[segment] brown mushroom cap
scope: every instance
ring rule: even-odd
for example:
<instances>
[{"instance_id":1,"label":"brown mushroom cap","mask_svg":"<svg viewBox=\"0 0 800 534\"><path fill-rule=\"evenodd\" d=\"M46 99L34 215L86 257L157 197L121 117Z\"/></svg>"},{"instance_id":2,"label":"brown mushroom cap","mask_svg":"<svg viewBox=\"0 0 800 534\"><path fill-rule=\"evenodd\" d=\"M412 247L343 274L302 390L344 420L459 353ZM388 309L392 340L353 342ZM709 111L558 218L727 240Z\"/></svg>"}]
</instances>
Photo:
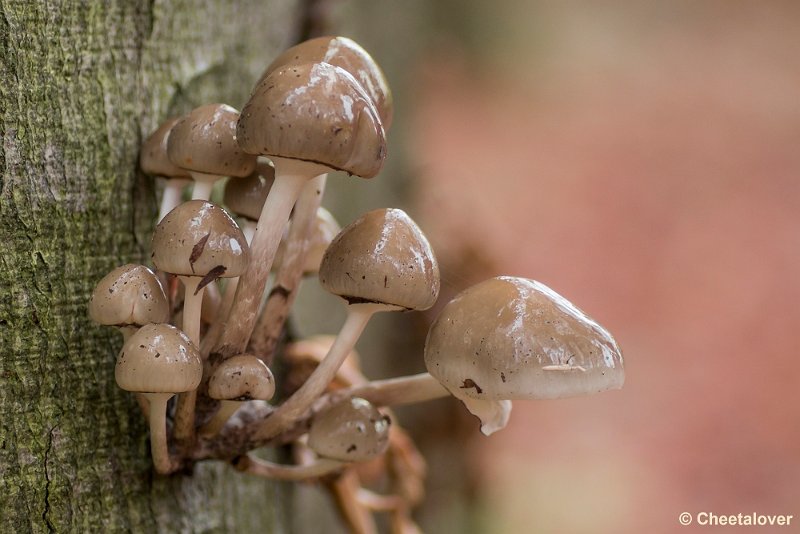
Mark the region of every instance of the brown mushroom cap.
<instances>
[{"instance_id":1,"label":"brown mushroom cap","mask_svg":"<svg viewBox=\"0 0 800 534\"><path fill-rule=\"evenodd\" d=\"M261 215L262 208L274 180L274 167L268 164L259 163L256 167L255 171L245 178L227 181L225 186L223 202L229 210L239 216L257 222Z\"/></svg>"},{"instance_id":2,"label":"brown mushroom cap","mask_svg":"<svg viewBox=\"0 0 800 534\"><path fill-rule=\"evenodd\" d=\"M438 264L426 238L414 221L404 211L397 209L378 209L365 214L345 228L332 242L325 253L320 266L319 277L322 286L328 291L344 298L351 303L372 302L393 305L416 310L428 309L434 304L438 295L440 284Z\"/></svg>"},{"instance_id":3,"label":"brown mushroom cap","mask_svg":"<svg viewBox=\"0 0 800 534\"><path fill-rule=\"evenodd\" d=\"M193 390L197 388L202 378L203 366L199 352L195 346L182 331L168 324L150 324L143 327L130 337L123 347L117 360L115 371L116 380L119 387L127 391L149 393L179 393Z\"/></svg>"},{"instance_id":4,"label":"brown mushroom cap","mask_svg":"<svg viewBox=\"0 0 800 534\"><path fill-rule=\"evenodd\" d=\"M342 68L353 76L361 85L373 100L382 122L385 130L391 125L393 110L393 101L391 92L384 74L371 56L358 44L349 38L338 36L322 36L305 41L288 49L277 57L263 73L261 80L279 68L289 65L324 62Z\"/></svg>"},{"instance_id":5,"label":"brown mushroom cap","mask_svg":"<svg viewBox=\"0 0 800 534\"><path fill-rule=\"evenodd\" d=\"M221 363L209 380L208 393L211 398L219 400L233 400L237 401L256 400L270 400L274 394L275 388L273 374L264 362L256 356L248 354L242 354L230 358Z\"/></svg>"},{"instance_id":6,"label":"brown mushroom cap","mask_svg":"<svg viewBox=\"0 0 800 534\"><path fill-rule=\"evenodd\" d=\"M371 178L378 174L384 162L386 151L384 130L372 100L352 75L340 68L324 63L283 66L269 74L256 88L242 111L237 128L237 138L242 149L251 154L274 156L311 162L366 178Z\"/></svg>"},{"instance_id":7,"label":"brown mushroom cap","mask_svg":"<svg viewBox=\"0 0 800 534\"><path fill-rule=\"evenodd\" d=\"M249 249L242 232L230 216L221 208L209 202L201 200L194 200L181 204L173 210L156 226L152 239L153 261L159 270L172 274L188 276L205 276L210 273L214 273L216 277L233 277L241 275L246 270L249 253Z\"/></svg>"},{"instance_id":8,"label":"brown mushroom cap","mask_svg":"<svg viewBox=\"0 0 800 534\"><path fill-rule=\"evenodd\" d=\"M133 325L140 326L152 323L161 323L169 320L169 308L165 294L160 282L151 270L141 265L127 264L113 270L99 281L89 303L89 312L91 319L100 324L120 326Z\"/></svg>"},{"instance_id":9,"label":"brown mushroom cap","mask_svg":"<svg viewBox=\"0 0 800 534\"><path fill-rule=\"evenodd\" d=\"M167 139L167 150L170 161L181 168L196 172L215 175L243 177L253 172L257 159L241 150L236 140L236 124L240 115L233 107L223 104L210 104L196 108L177 122L173 127Z\"/></svg>"},{"instance_id":10,"label":"brown mushroom cap","mask_svg":"<svg viewBox=\"0 0 800 534\"><path fill-rule=\"evenodd\" d=\"M568 301L541 283L523 278L496 277L465 290L447 304L430 328L425 347L425 362L429 372L455 395L488 400L561 398L620 388L624 381L623 355L611 334Z\"/></svg>"},{"instance_id":11,"label":"brown mushroom cap","mask_svg":"<svg viewBox=\"0 0 800 534\"><path fill-rule=\"evenodd\" d=\"M308 446L321 456L345 462L364 461L383 453L388 445L390 419L382 414L368 401L357 397L346 399L315 415L311 423L308 438Z\"/></svg>"},{"instance_id":12,"label":"brown mushroom cap","mask_svg":"<svg viewBox=\"0 0 800 534\"><path fill-rule=\"evenodd\" d=\"M181 178L190 179L190 174L184 169L172 163L168 156L167 151L168 138L174 125L180 120L180 117L175 117L167 120L144 141L141 147L139 163L143 172L151 176L159 176L169 178Z\"/></svg>"}]
</instances>

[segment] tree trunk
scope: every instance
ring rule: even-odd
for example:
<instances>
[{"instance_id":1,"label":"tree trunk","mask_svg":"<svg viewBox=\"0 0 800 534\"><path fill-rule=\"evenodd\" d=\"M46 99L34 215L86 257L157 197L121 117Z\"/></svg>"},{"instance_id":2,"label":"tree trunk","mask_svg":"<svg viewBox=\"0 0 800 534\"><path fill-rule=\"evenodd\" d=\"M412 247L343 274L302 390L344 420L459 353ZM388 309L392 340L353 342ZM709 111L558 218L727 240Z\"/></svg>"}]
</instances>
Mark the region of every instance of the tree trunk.
<instances>
[{"instance_id":1,"label":"tree trunk","mask_svg":"<svg viewBox=\"0 0 800 534\"><path fill-rule=\"evenodd\" d=\"M147 261L155 211L155 186L136 169L140 141L164 119L203 103L222 101L241 108L257 76L279 49L288 45L299 11L294 0L138 2L134 0L30 1L0 0L0 171L0 532L259 532L284 530L286 494L282 486L246 477L217 462L198 465L194 473L166 478L152 474L146 426L133 398L116 387L112 371L122 337L113 329L92 324L87 315L87 300L96 282L118 264Z\"/></svg>"}]
</instances>

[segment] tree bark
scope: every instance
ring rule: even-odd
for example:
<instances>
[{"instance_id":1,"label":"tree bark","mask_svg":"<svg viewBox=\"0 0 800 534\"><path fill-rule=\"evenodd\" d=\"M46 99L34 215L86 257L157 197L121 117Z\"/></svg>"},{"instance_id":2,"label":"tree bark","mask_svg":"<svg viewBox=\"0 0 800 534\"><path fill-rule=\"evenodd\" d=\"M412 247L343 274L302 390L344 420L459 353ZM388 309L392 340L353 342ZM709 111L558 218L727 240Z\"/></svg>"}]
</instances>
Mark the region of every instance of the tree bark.
<instances>
[{"instance_id":1,"label":"tree bark","mask_svg":"<svg viewBox=\"0 0 800 534\"><path fill-rule=\"evenodd\" d=\"M263 532L284 530L286 491L281 485L246 477L217 462L200 464L192 473L165 478L152 474L146 425L132 396L115 387L114 358L121 345L120 333L91 323L86 313L87 301L96 282L113 268L127 262L147 262L155 209L155 184L136 169L140 141L164 119L205 103L220 101L241 108L256 78L279 50L291 43L298 2L289 0L139 2L132 0L0 1L0 169L3 175L0 184L0 532Z\"/></svg>"}]
</instances>

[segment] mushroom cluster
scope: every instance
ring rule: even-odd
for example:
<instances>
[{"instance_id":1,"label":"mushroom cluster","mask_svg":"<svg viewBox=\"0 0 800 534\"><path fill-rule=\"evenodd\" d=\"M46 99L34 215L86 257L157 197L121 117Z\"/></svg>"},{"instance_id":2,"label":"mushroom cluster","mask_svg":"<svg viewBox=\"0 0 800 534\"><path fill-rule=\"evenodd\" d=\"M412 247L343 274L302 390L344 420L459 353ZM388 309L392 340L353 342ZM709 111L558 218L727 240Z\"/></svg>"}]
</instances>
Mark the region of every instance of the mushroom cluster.
<instances>
[{"instance_id":1,"label":"mushroom cluster","mask_svg":"<svg viewBox=\"0 0 800 534\"><path fill-rule=\"evenodd\" d=\"M143 265L123 265L98 282L88 307L94 321L120 329L125 340L116 362L116 381L121 388L135 393L150 426L151 450L155 470L164 476L206 459L226 460L242 472L290 481L326 477L346 520L358 532L372 532L371 512L390 512L399 533L413 528L409 510L421 499L425 467L412 442L393 420L390 407L452 395L479 419L486 435L505 427L513 400L554 398L590 394L623 386L623 356L610 333L541 282L499 276L468 289L445 305L429 331L423 358L429 373L372 382L361 373L353 349L374 313L427 310L437 302L440 286L439 267L431 246L418 225L401 209L371 210L342 229L321 205L329 171L341 171L367 179L379 175L386 153L386 132L393 118L392 96L381 69L361 46L344 37L321 37L293 46L271 62L240 112L226 104L208 104L166 121L143 142L139 164L144 172L167 180L151 246L153 270ZM346 304L347 316L337 337L294 340L281 355L276 349L301 282L315 275L323 288ZM382 496L362 488L356 465L365 461L382 461L394 493ZM297 464L278 465L249 454L257 447L293 443ZM269 365L281 357L287 379L282 402L271 401L277 386ZM223 207L209 201L215 181L225 180ZM184 186L194 183L191 199L182 203Z\"/></svg>"}]
</instances>

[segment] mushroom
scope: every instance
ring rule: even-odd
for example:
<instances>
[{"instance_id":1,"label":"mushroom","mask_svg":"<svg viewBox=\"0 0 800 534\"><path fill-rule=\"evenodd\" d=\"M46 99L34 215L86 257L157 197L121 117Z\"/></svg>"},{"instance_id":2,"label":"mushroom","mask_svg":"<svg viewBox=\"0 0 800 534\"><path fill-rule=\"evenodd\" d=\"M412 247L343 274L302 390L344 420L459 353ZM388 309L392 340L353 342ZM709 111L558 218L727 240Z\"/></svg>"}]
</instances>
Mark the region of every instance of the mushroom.
<instances>
[{"instance_id":1,"label":"mushroom","mask_svg":"<svg viewBox=\"0 0 800 534\"><path fill-rule=\"evenodd\" d=\"M448 392L463 402L471 412L481 419L483 432L487 435L505 426L510 409L510 399L549 399L592 394L622 387L624 380L624 363L620 349L610 333L563 297L543 284L529 279L501 276L485 281L462 292L445 306L430 328L425 347L425 363L429 373L378 381L330 393L326 401L331 404L349 396L363 397L378 405L398 405L441 397Z\"/></svg>"},{"instance_id":2,"label":"mushroom","mask_svg":"<svg viewBox=\"0 0 800 534\"><path fill-rule=\"evenodd\" d=\"M316 414L312 421L308 437L308 446L321 457L305 465L287 466L263 460L247 455L239 459L234 465L238 470L268 478L286 480L304 480L320 477L343 468L349 463L369 460L386 451L389 441L390 418L382 415L369 401L358 398L348 398Z\"/></svg>"},{"instance_id":3,"label":"mushroom","mask_svg":"<svg viewBox=\"0 0 800 534\"><path fill-rule=\"evenodd\" d=\"M160 282L152 271L145 266L133 264L127 264L113 270L100 280L95 288L88 306L90 318L99 324L115 326L121 331L125 341L140 327L150 323L161 323L169 320L169 308L165 294Z\"/></svg>"},{"instance_id":4,"label":"mushroom","mask_svg":"<svg viewBox=\"0 0 800 534\"><path fill-rule=\"evenodd\" d=\"M130 337L124 345L117 360L115 371L116 382L123 390L140 393L149 401L151 452L155 468L158 473L165 474L175 469L168 452L166 429L166 409L168 400L176 394L196 389L201 381L203 368L199 354L195 346L183 332L169 324L150 324L143 327Z\"/></svg>"},{"instance_id":5,"label":"mushroom","mask_svg":"<svg viewBox=\"0 0 800 534\"><path fill-rule=\"evenodd\" d=\"M388 131L392 121L393 111L393 101L391 92L385 77L379 66L369 54L361 46L351 39L339 36L322 36L302 42L286 50L275 59L261 76L261 80L279 68L292 65L323 62L342 68L353 76L360 84L372 99L379 114L384 129Z\"/></svg>"},{"instance_id":6,"label":"mushroom","mask_svg":"<svg viewBox=\"0 0 800 534\"><path fill-rule=\"evenodd\" d=\"M243 110L237 126L237 140L246 153L269 156L275 167L275 181L263 207L257 230L251 244L253 260L240 282L227 326L217 347L224 357L241 352L252 334L260 302L285 223L302 189L310 179L333 170L340 170L366 178L374 177L382 167L386 152L384 131L372 100L352 75L338 67L323 63L282 67L269 74L255 89Z\"/></svg>"},{"instance_id":7,"label":"mushroom","mask_svg":"<svg viewBox=\"0 0 800 534\"><path fill-rule=\"evenodd\" d=\"M398 209L379 209L367 213L346 227L333 241L323 257L319 274L321 284L324 289L348 301L346 320L329 352L305 384L270 416L257 431L259 437L266 438L277 434L296 417L302 414L325 389L348 354L352 349L372 315L380 311L423 310L430 308L436 300L440 286L438 265L428 242L422 232L406 213Z\"/></svg>"},{"instance_id":8,"label":"mushroom","mask_svg":"<svg viewBox=\"0 0 800 534\"><path fill-rule=\"evenodd\" d=\"M267 401L273 397L275 390L274 379L272 373L265 363L256 356L249 354L241 354L228 359L221 363L216 369L209 380L208 387L208 394L210 398L221 401L219 409L209 422L200 429L200 435L207 437L215 436L227 421L240 406L242 402L253 400L260 400Z\"/></svg>"},{"instance_id":9,"label":"mushroom","mask_svg":"<svg viewBox=\"0 0 800 534\"><path fill-rule=\"evenodd\" d=\"M182 327L196 346L200 347L200 312L203 288L218 278L239 276L246 267L248 259L248 246L240 229L222 208L203 200L193 200L182 204L170 212L156 227L152 239L153 261L158 269L178 276L185 288ZM196 392L192 391L180 396L176 416L176 438L189 439L194 430L194 405Z\"/></svg>"},{"instance_id":10,"label":"mushroom","mask_svg":"<svg viewBox=\"0 0 800 534\"><path fill-rule=\"evenodd\" d=\"M161 221L165 215L180 203L183 189L191 180L191 176L188 171L172 163L167 155L167 146L168 138L173 127L181 118L176 117L167 120L144 141L141 148L139 163L143 172L151 176L165 178L165 184L157 222Z\"/></svg>"},{"instance_id":11,"label":"mushroom","mask_svg":"<svg viewBox=\"0 0 800 534\"><path fill-rule=\"evenodd\" d=\"M620 349L611 334L564 298L543 284L523 278L497 277L472 287L460 294L445 306L430 328L425 347L425 362L429 372L483 421L482 431L487 435L505 425L505 420L493 421L479 414L499 412L497 403L513 399L549 399L585 395L622 387L624 380L623 358Z\"/></svg>"},{"instance_id":12,"label":"mushroom","mask_svg":"<svg viewBox=\"0 0 800 534\"><path fill-rule=\"evenodd\" d=\"M373 458L386 451L389 441L390 418L382 415L369 401L361 398L353 397L338 403L315 415L311 423L307 445L320 456L345 462L362 462Z\"/></svg>"},{"instance_id":13,"label":"mushroom","mask_svg":"<svg viewBox=\"0 0 800 534\"><path fill-rule=\"evenodd\" d=\"M236 123L239 117L238 111L230 106L223 104L208 104L195 109L178 121L173 127L167 139L167 154L172 163L188 171L195 182L192 199L208 200L215 182L224 177L245 177L252 173L256 164L256 158L242 151L236 140Z\"/></svg>"}]
</instances>

